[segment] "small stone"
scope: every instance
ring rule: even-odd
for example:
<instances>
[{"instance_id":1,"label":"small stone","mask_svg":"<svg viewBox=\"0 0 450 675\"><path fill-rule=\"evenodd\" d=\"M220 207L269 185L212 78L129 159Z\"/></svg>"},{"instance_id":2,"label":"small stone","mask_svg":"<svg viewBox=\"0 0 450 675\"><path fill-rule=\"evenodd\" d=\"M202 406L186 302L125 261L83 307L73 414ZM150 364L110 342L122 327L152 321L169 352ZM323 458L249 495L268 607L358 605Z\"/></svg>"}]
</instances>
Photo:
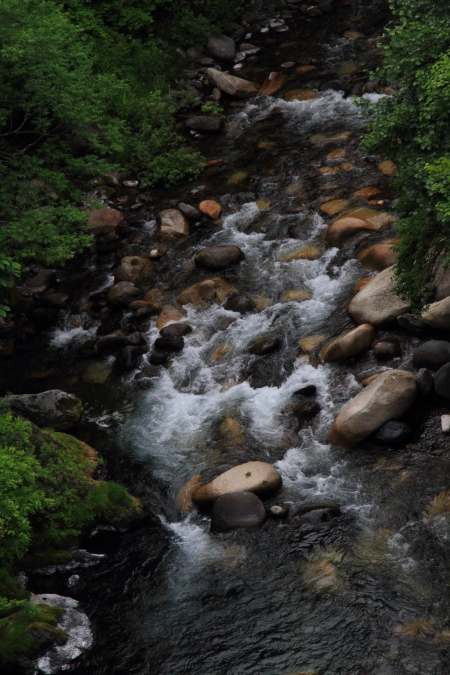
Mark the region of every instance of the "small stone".
<instances>
[{"instance_id":1,"label":"small stone","mask_svg":"<svg viewBox=\"0 0 450 675\"><path fill-rule=\"evenodd\" d=\"M232 185L245 181L248 177L248 173L243 171L238 171L233 174L228 178L227 183L227 184Z\"/></svg>"},{"instance_id":2,"label":"small stone","mask_svg":"<svg viewBox=\"0 0 450 675\"><path fill-rule=\"evenodd\" d=\"M135 285L146 282L146 281L153 276L154 272L153 266L149 259L135 256L127 256L121 260L121 265L115 270L114 280L117 285L120 282L129 282Z\"/></svg>"},{"instance_id":3,"label":"small stone","mask_svg":"<svg viewBox=\"0 0 450 675\"><path fill-rule=\"evenodd\" d=\"M381 271L395 264L398 253L393 249L393 245L397 243L397 239L387 243L374 245L362 251L358 256L358 260L366 267L373 270Z\"/></svg>"},{"instance_id":4,"label":"small stone","mask_svg":"<svg viewBox=\"0 0 450 675\"><path fill-rule=\"evenodd\" d=\"M252 97L256 95L258 90L253 83L238 77L221 72L213 68L209 68L207 71L207 75L209 79L215 86L229 95L244 99ZM242 64L236 64L236 66L242 66Z\"/></svg>"},{"instance_id":5,"label":"small stone","mask_svg":"<svg viewBox=\"0 0 450 675\"><path fill-rule=\"evenodd\" d=\"M283 88L287 81L286 75L281 74L277 72L271 72L260 88L259 93L261 95L273 95L279 92Z\"/></svg>"},{"instance_id":6,"label":"small stone","mask_svg":"<svg viewBox=\"0 0 450 675\"><path fill-rule=\"evenodd\" d=\"M394 358L400 357L402 353L399 340L395 338L380 340L376 341L373 346L373 350L375 355L378 360L388 360Z\"/></svg>"},{"instance_id":7,"label":"small stone","mask_svg":"<svg viewBox=\"0 0 450 675\"><path fill-rule=\"evenodd\" d=\"M299 422L312 419L314 417L319 413L321 409L320 405L316 402L305 402L299 404L295 406L293 410L293 414Z\"/></svg>"},{"instance_id":8,"label":"small stone","mask_svg":"<svg viewBox=\"0 0 450 675\"><path fill-rule=\"evenodd\" d=\"M167 248L152 248L154 249L150 249L147 255L148 259L158 259L162 257L167 254L168 250Z\"/></svg>"},{"instance_id":9,"label":"small stone","mask_svg":"<svg viewBox=\"0 0 450 675\"><path fill-rule=\"evenodd\" d=\"M160 239L166 240L175 240L189 235L189 225L185 216L178 209L166 209L158 214L158 218L160 222L160 230L158 235Z\"/></svg>"},{"instance_id":10,"label":"small stone","mask_svg":"<svg viewBox=\"0 0 450 675\"><path fill-rule=\"evenodd\" d=\"M416 380L422 394L426 395L430 394L433 390L434 386L434 380L432 371L426 368L421 368L418 373Z\"/></svg>"},{"instance_id":11,"label":"small stone","mask_svg":"<svg viewBox=\"0 0 450 675\"><path fill-rule=\"evenodd\" d=\"M160 335L164 338L182 337L192 332L192 328L190 325L183 323L172 323L160 329Z\"/></svg>"},{"instance_id":12,"label":"small stone","mask_svg":"<svg viewBox=\"0 0 450 675\"><path fill-rule=\"evenodd\" d=\"M224 309L235 312L243 313L254 312L256 309L256 305L252 299L238 294L234 294L228 298L224 305Z\"/></svg>"},{"instance_id":13,"label":"small stone","mask_svg":"<svg viewBox=\"0 0 450 675\"><path fill-rule=\"evenodd\" d=\"M170 356L170 353L166 352L158 351L154 351L150 354L149 359L149 364L157 366L161 366L166 364Z\"/></svg>"},{"instance_id":14,"label":"small stone","mask_svg":"<svg viewBox=\"0 0 450 675\"><path fill-rule=\"evenodd\" d=\"M336 214L343 210L348 206L349 200L343 199L330 200L332 201L327 202L320 207L320 210L327 214L331 216Z\"/></svg>"},{"instance_id":15,"label":"small stone","mask_svg":"<svg viewBox=\"0 0 450 675\"><path fill-rule=\"evenodd\" d=\"M127 281L116 283L109 291L108 296L108 302L113 305L118 306L127 306L141 293L139 289L131 283Z\"/></svg>"},{"instance_id":16,"label":"small stone","mask_svg":"<svg viewBox=\"0 0 450 675\"><path fill-rule=\"evenodd\" d=\"M235 42L229 37L220 33L213 33L208 36L207 43L207 48L210 54L215 58L227 61L232 61L235 54Z\"/></svg>"},{"instance_id":17,"label":"small stone","mask_svg":"<svg viewBox=\"0 0 450 675\"><path fill-rule=\"evenodd\" d=\"M284 97L286 102L297 101L303 101L312 100L316 99L320 97L318 93L311 89L295 89L290 91L286 93Z\"/></svg>"},{"instance_id":18,"label":"small stone","mask_svg":"<svg viewBox=\"0 0 450 675\"><path fill-rule=\"evenodd\" d=\"M177 352L181 351L184 347L184 340L182 336L168 335L164 337L157 338L154 343L154 348L156 351L173 352Z\"/></svg>"},{"instance_id":19,"label":"small stone","mask_svg":"<svg viewBox=\"0 0 450 675\"><path fill-rule=\"evenodd\" d=\"M222 128L224 123L222 118L211 117L203 116L193 116L186 121L186 128L196 131L204 131L211 132L218 131Z\"/></svg>"},{"instance_id":20,"label":"small stone","mask_svg":"<svg viewBox=\"0 0 450 675\"><path fill-rule=\"evenodd\" d=\"M305 385L307 386L301 388L297 390L292 394L295 396L299 396L310 397L316 395L317 389L315 385Z\"/></svg>"},{"instance_id":21,"label":"small stone","mask_svg":"<svg viewBox=\"0 0 450 675\"><path fill-rule=\"evenodd\" d=\"M93 233L98 235L101 234L108 234L114 231L117 227L123 223L124 217L120 211L111 208L107 206L100 207L102 208L92 210L89 215L88 224Z\"/></svg>"},{"instance_id":22,"label":"small stone","mask_svg":"<svg viewBox=\"0 0 450 675\"><path fill-rule=\"evenodd\" d=\"M233 245L225 245L223 246L215 246L204 248L195 256L195 262L197 266L208 269L222 269L237 264L245 259L245 255L241 249Z\"/></svg>"},{"instance_id":23,"label":"small stone","mask_svg":"<svg viewBox=\"0 0 450 675\"><path fill-rule=\"evenodd\" d=\"M392 176L396 173L397 169L396 165L390 160L386 160L378 165L378 169L387 176Z\"/></svg>"},{"instance_id":24,"label":"small stone","mask_svg":"<svg viewBox=\"0 0 450 675\"><path fill-rule=\"evenodd\" d=\"M443 414L440 419L441 423L441 429L443 433L450 433L450 415L448 414Z\"/></svg>"},{"instance_id":25,"label":"small stone","mask_svg":"<svg viewBox=\"0 0 450 675\"><path fill-rule=\"evenodd\" d=\"M299 289L297 290L291 290L286 292L281 296L280 301L284 303L287 302L303 302L308 300L311 298L311 294L307 291L303 289Z\"/></svg>"},{"instance_id":26,"label":"small stone","mask_svg":"<svg viewBox=\"0 0 450 675\"><path fill-rule=\"evenodd\" d=\"M289 514L289 506L287 505L273 505L269 507L268 512L272 517L277 519L286 518Z\"/></svg>"}]
</instances>

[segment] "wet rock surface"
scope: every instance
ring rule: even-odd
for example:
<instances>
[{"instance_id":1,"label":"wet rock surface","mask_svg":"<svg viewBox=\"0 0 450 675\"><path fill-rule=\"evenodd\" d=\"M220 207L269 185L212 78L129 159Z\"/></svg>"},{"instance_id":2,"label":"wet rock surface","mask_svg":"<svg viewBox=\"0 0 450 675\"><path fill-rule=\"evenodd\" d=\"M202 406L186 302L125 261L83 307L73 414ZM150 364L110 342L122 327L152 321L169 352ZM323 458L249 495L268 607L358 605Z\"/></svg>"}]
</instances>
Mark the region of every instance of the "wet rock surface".
<instances>
[{"instance_id":1,"label":"wet rock surface","mask_svg":"<svg viewBox=\"0 0 450 675\"><path fill-rule=\"evenodd\" d=\"M212 510L211 523L211 529L216 532L227 532L234 529L261 526L265 521L267 516L265 508L262 502L257 495L249 492L238 492L234 493L221 495L215 502Z\"/></svg>"},{"instance_id":2,"label":"wet rock surface","mask_svg":"<svg viewBox=\"0 0 450 675\"><path fill-rule=\"evenodd\" d=\"M36 394L13 395L7 398L7 404L14 411L31 420L39 426L49 426L58 429L67 429L72 427L79 422L83 409L81 401L75 395L59 390L51 390Z\"/></svg>"}]
</instances>

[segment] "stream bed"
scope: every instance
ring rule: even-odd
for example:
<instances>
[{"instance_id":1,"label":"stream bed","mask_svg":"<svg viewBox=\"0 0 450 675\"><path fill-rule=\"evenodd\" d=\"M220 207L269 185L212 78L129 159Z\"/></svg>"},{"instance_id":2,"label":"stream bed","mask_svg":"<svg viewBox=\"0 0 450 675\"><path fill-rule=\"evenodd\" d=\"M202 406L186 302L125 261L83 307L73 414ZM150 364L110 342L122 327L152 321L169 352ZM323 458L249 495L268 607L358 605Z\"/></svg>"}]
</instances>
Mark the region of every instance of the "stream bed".
<instances>
[{"instance_id":1,"label":"stream bed","mask_svg":"<svg viewBox=\"0 0 450 675\"><path fill-rule=\"evenodd\" d=\"M61 314L57 328L42 334L41 342L25 364L13 359L4 388L15 393L61 388L75 392L85 403L87 417L83 435L105 457L104 476L121 482L151 505L160 521L120 534L100 528L81 543L91 553L104 555L95 565L78 571L59 569L54 574L30 573L30 589L37 593L54 592L74 596L91 621L95 643L69 667L77 675L448 675L450 654L450 524L446 509L450 509L450 445L440 431L439 416L447 407L433 395L419 398L405 418L414 431L407 444L394 450L370 438L351 451L332 449L327 442L329 430L342 405L362 390L361 380L389 368L412 369L411 353L425 339L403 332L396 324L377 330L378 336L399 339L402 355L380 365L371 351L343 364L323 364L315 347L355 326L345 311L357 281L374 274L356 259L363 247L393 239L391 225L342 249L326 247L322 237L330 218L320 206L332 200L348 200L349 206L368 206L355 192L370 185L380 189L379 202L369 208L387 209L395 198L391 179L377 168L381 159L365 156L359 145L365 119L347 92L326 86L332 77L353 77L352 87L377 60L376 40L388 18L385 3L356 0L313 22L314 32L295 44L296 34L311 24L289 22L291 33L273 34L256 64L244 66L241 77L262 79L284 59L301 64L315 60L317 76L290 75L285 90L273 97L257 97L229 111L225 133L197 145L209 157L225 158L225 168L186 186L154 193L157 210L207 198L217 199L223 207L221 223L195 228L187 240L171 249L157 264L157 285L172 305L181 289L215 275L195 267L192 259L202 246L234 244L246 254L243 263L217 275L256 303L257 311L242 314L219 304L184 308L192 332L185 336L185 348L164 367L152 366L145 354L136 370L118 375L107 356L96 367L107 374L103 382L94 381L90 348L100 321L85 308L91 296L111 286L115 253L93 254L84 267L96 273L79 295L79 303ZM270 519L259 529L212 534L208 512L181 514L177 507L178 490L196 473L209 480L237 464L254 460L273 463L283 477L283 489L265 504L288 504L292 515L306 504L322 507L319 518ZM135 224L137 242L127 245L127 255L138 255L155 243L156 225L153 212ZM279 351L262 357L247 353L248 342L269 334L281 339ZM298 429L291 413L294 403L312 400L318 403L321 411ZM284 101L284 91L297 85L320 92L317 99ZM153 319L144 327L149 346L159 336ZM26 372L53 370L47 379L26 378ZM366 39L341 37L354 24ZM312 397L297 393L311 384L317 389ZM367 91L365 97L375 101L383 93ZM260 45L268 36L252 37Z\"/></svg>"}]
</instances>

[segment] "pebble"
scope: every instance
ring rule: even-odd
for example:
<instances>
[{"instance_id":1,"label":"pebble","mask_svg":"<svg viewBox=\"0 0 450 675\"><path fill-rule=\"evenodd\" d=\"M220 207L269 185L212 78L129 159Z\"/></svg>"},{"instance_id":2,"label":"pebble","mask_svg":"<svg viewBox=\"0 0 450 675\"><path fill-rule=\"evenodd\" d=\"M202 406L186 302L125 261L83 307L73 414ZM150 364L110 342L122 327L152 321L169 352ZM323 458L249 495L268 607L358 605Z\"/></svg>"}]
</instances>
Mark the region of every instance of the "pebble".
<instances>
[{"instance_id":1,"label":"pebble","mask_svg":"<svg viewBox=\"0 0 450 675\"><path fill-rule=\"evenodd\" d=\"M134 188L138 186L139 185L139 181L137 180L126 180L128 181L123 181L123 185L128 188Z\"/></svg>"},{"instance_id":2,"label":"pebble","mask_svg":"<svg viewBox=\"0 0 450 675\"><path fill-rule=\"evenodd\" d=\"M443 433L450 433L450 414L445 414L440 417L441 422L441 429Z\"/></svg>"}]
</instances>

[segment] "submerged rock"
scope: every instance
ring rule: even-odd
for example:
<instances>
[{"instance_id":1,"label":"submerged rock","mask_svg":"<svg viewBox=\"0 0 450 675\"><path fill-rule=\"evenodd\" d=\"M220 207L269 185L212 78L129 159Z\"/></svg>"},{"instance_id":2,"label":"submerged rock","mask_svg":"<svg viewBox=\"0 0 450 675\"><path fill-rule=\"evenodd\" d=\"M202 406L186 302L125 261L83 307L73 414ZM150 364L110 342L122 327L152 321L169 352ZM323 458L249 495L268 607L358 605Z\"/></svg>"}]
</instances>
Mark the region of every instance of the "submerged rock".
<instances>
[{"instance_id":1,"label":"submerged rock","mask_svg":"<svg viewBox=\"0 0 450 675\"><path fill-rule=\"evenodd\" d=\"M206 484L195 488L192 493L192 498L193 502L198 504L215 501L219 496L230 493L241 492L251 492L257 494L264 494L276 491L282 486L282 478L276 469L271 465L267 463L259 461L252 461L232 468Z\"/></svg>"},{"instance_id":2,"label":"submerged rock","mask_svg":"<svg viewBox=\"0 0 450 675\"><path fill-rule=\"evenodd\" d=\"M221 303L236 289L229 285L223 280L219 278L213 278L195 284L187 288L180 292L177 298L178 302L182 305L189 304L196 306L201 305L208 304L212 302Z\"/></svg>"},{"instance_id":3,"label":"submerged rock","mask_svg":"<svg viewBox=\"0 0 450 675\"><path fill-rule=\"evenodd\" d=\"M161 337L166 338L182 337L192 332L192 328L190 325L183 323L174 323L160 329L160 333Z\"/></svg>"},{"instance_id":4,"label":"submerged rock","mask_svg":"<svg viewBox=\"0 0 450 675\"><path fill-rule=\"evenodd\" d=\"M397 338L391 338L389 339L379 340L374 343L373 348L375 356L379 360L388 360L393 358L400 357L402 353L400 343Z\"/></svg>"},{"instance_id":5,"label":"submerged rock","mask_svg":"<svg viewBox=\"0 0 450 675\"><path fill-rule=\"evenodd\" d=\"M254 312L257 308L254 302L251 298L237 294L234 294L230 297L229 297L224 305L224 309L231 311L242 313Z\"/></svg>"},{"instance_id":6,"label":"submerged rock","mask_svg":"<svg viewBox=\"0 0 450 675\"><path fill-rule=\"evenodd\" d=\"M444 365L450 362L450 342L438 340L431 340L417 347L413 353L413 364L415 368L425 368L436 371Z\"/></svg>"},{"instance_id":7,"label":"submerged rock","mask_svg":"<svg viewBox=\"0 0 450 675\"><path fill-rule=\"evenodd\" d=\"M358 260L366 267L373 270L381 271L395 264L398 255L392 248L394 242L387 243L374 245L361 252L358 256Z\"/></svg>"},{"instance_id":8,"label":"submerged rock","mask_svg":"<svg viewBox=\"0 0 450 675\"><path fill-rule=\"evenodd\" d=\"M287 76L283 74L276 72L271 72L262 85L259 91L259 95L273 95L279 92L287 82Z\"/></svg>"},{"instance_id":9,"label":"submerged rock","mask_svg":"<svg viewBox=\"0 0 450 675\"><path fill-rule=\"evenodd\" d=\"M186 127L191 130L213 132L218 131L223 128L224 123L222 118L218 118L203 116L193 116L186 121Z\"/></svg>"},{"instance_id":10,"label":"submerged rock","mask_svg":"<svg viewBox=\"0 0 450 675\"><path fill-rule=\"evenodd\" d=\"M417 384L413 375L407 371L397 370L391 370L381 374L362 391L345 405L338 415L331 429L329 440L332 444L347 447L352 447L361 441L391 419L397 419L405 413L415 400L417 393Z\"/></svg>"},{"instance_id":11,"label":"submerged rock","mask_svg":"<svg viewBox=\"0 0 450 675\"><path fill-rule=\"evenodd\" d=\"M399 298L394 292L393 268L391 267L381 272L362 288L354 297L351 301L348 307L348 312L353 319L358 323L368 323L375 326L394 319L407 312L410 308L410 304Z\"/></svg>"},{"instance_id":12,"label":"submerged rock","mask_svg":"<svg viewBox=\"0 0 450 675\"><path fill-rule=\"evenodd\" d=\"M332 362L337 362L345 360L349 358L365 352L369 349L376 335L374 328L368 323L360 325L356 328L351 330L339 337L323 348L320 354L321 358L325 361Z\"/></svg>"},{"instance_id":13,"label":"submerged rock","mask_svg":"<svg viewBox=\"0 0 450 675\"><path fill-rule=\"evenodd\" d=\"M450 363L448 363L443 366L435 373L434 378L434 388L437 394L450 401Z\"/></svg>"},{"instance_id":14,"label":"submerged rock","mask_svg":"<svg viewBox=\"0 0 450 675\"><path fill-rule=\"evenodd\" d=\"M250 492L235 492L222 495L218 497L213 506L211 522L211 530L218 532L227 532L234 529L261 526L265 521L267 516L265 508L262 502L257 495Z\"/></svg>"},{"instance_id":15,"label":"submerged rock","mask_svg":"<svg viewBox=\"0 0 450 675\"><path fill-rule=\"evenodd\" d=\"M208 77L217 88L232 96L245 99L255 96L259 92L253 83L238 77L224 73L213 68L208 68L207 73Z\"/></svg>"},{"instance_id":16,"label":"submerged rock","mask_svg":"<svg viewBox=\"0 0 450 675\"><path fill-rule=\"evenodd\" d=\"M282 345L282 342L280 338L276 336L265 336L255 340L250 343L248 347L248 351L252 354L261 356L273 353L280 350Z\"/></svg>"},{"instance_id":17,"label":"submerged rock","mask_svg":"<svg viewBox=\"0 0 450 675\"><path fill-rule=\"evenodd\" d=\"M222 246L215 246L203 248L195 257L195 262L197 266L205 268L216 269L222 269L237 264L245 259L245 255L239 247L232 245L226 245Z\"/></svg>"},{"instance_id":18,"label":"submerged rock","mask_svg":"<svg viewBox=\"0 0 450 675\"><path fill-rule=\"evenodd\" d=\"M7 400L12 410L31 420L39 426L48 426L60 430L70 428L79 422L83 409L81 401L75 395L56 389L47 391L37 394L29 394L9 396Z\"/></svg>"}]
</instances>

